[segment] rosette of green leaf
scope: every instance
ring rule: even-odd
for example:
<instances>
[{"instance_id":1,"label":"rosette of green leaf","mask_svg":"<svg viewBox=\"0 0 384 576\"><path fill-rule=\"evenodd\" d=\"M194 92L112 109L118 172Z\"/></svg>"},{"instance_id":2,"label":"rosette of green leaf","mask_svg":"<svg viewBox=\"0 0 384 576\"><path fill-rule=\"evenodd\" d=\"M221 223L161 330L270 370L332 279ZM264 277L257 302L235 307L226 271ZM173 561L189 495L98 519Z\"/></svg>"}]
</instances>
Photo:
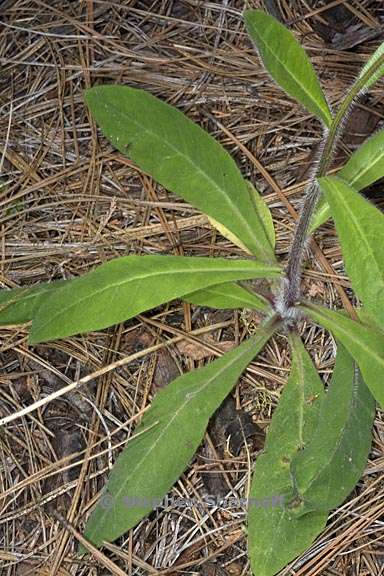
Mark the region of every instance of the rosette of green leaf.
<instances>
[{"instance_id":1,"label":"rosette of green leaf","mask_svg":"<svg viewBox=\"0 0 384 576\"><path fill-rule=\"evenodd\" d=\"M257 334L244 342L240 346L201 368L180 376L157 394L136 430L134 437L130 440L115 464L101 499L92 513L86 527L85 535L94 545L99 546L105 541L112 541L134 526L151 511L155 499L161 501L186 468L203 438L209 419L229 393L248 364L261 349L278 326L275 317L259 329Z\"/></svg>"},{"instance_id":2,"label":"rosette of green leaf","mask_svg":"<svg viewBox=\"0 0 384 576\"><path fill-rule=\"evenodd\" d=\"M259 10L248 10L243 14L248 33L258 49L263 64L272 77L283 90L298 101L310 112L320 119L328 128L332 121L332 115L313 67L306 53L289 30L269 14Z\"/></svg>"},{"instance_id":3,"label":"rosette of green leaf","mask_svg":"<svg viewBox=\"0 0 384 576\"><path fill-rule=\"evenodd\" d=\"M291 471L302 503L297 510L300 515L313 511L328 511L342 504L353 489L363 473L372 442L372 428L375 411L375 401L363 380L352 356L338 343L336 363L331 382L325 398L321 405L317 428L310 441L292 460Z\"/></svg>"},{"instance_id":4,"label":"rosette of green leaf","mask_svg":"<svg viewBox=\"0 0 384 576\"><path fill-rule=\"evenodd\" d=\"M232 260L220 258L186 257L178 256L127 256L111 260L85 275L47 294L34 313L30 338L31 344L61 338L88 331L102 329L133 317L139 313L194 291L223 282L252 279L258 277L278 277L281 269L251 260Z\"/></svg>"},{"instance_id":5,"label":"rosette of green leaf","mask_svg":"<svg viewBox=\"0 0 384 576\"><path fill-rule=\"evenodd\" d=\"M253 573L258 576L272 576L309 546L324 527L328 516L327 512L311 512L302 517L296 517L289 506L295 497L290 468L292 460L310 441L317 426L320 408L324 395L323 385L314 366L299 337L293 334L290 338L292 353L292 366L288 382L282 393L278 406L275 410L267 436L264 451L257 459L249 495L248 522L248 547ZM286 501L284 505L278 504L281 497Z\"/></svg>"},{"instance_id":6,"label":"rosette of green leaf","mask_svg":"<svg viewBox=\"0 0 384 576\"><path fill-rule=\"evenodd\" d=\"M270 304L266 299L250 290L235 283L224 283L193 292L183 297L185 301L198 306L205 306L220 309L228 309L247 308L260 310L267 312L271 310Z\"/></svg>"},{"instance_id":7,"label":"rosette of green leaf","mask_svg":"<svg viewBox=\"0 0 384 576\"><path fill-rule=\"evenodd\" d=\"M350 319L341 313L310 303L306 303L300 307L310 318L330 331L345 347L358 364L364 380L373 395L383 408L384 406L384 333L373 325L364 324Z\"/></svg>"},{"instance_id":8,"label":"rosette of green leaf","mask_svg":"<svg viewBox=\"0 0 384 576\"><path fill-rule=\"evenodd\" d=\"M342 180L336 177L325 177L318 180L331 209L341 246L345 267L352 284L354 290L364 306L364 310L370 314L380 327L384 329L384 214L351 187Z\"/></svg>"},{"instance_id":9,"label":"rosette of green leaf","mask_svg":"<svg viewBox=\"0 0 384 576\"><path fill-rule=\"evenodd\" d=\"M179 195L202 211L228 231L253 254L267 262L275 261L273 251L264 230L263 224L250 199L247 185L234 161L225 149L217 141L180 111L143 90L122 86L105 85L88 89L85 94L85 100L92 114L103 133L118 150L130 158L142 169L167 189Z\"/></svg>"},{"instance_id":10,"label":"rosette of green leaf","mask_svg":"<svg viewBox=\"0 0 384 576\"><path fill-rule=\"evenodd\" d=\"M8 290L5 289L0 291L0 325L9 325L22 324L31 321L35 310L39 307L42 301L51 291L63 286L65 281L57 281L49 283L45 283L28 288L29 287L16 288Z\"/></svg>"},{"instance_id":11,"label":"rosette of green leaf","mask_svg":"<svg viewBox=\"0 0 384 576\"><path fill-rule=\"evenodd\" d=\"M350 186L359 191L369 186L378 180L384 177L384 130L381 130L369 138L353 153L343 168L337 173L337 177L341 178ZM329 204L324 196L322 196L315 213L310 228L310 232L312 232L326 221L332 216Z\"/></svg>"}]
</instances>

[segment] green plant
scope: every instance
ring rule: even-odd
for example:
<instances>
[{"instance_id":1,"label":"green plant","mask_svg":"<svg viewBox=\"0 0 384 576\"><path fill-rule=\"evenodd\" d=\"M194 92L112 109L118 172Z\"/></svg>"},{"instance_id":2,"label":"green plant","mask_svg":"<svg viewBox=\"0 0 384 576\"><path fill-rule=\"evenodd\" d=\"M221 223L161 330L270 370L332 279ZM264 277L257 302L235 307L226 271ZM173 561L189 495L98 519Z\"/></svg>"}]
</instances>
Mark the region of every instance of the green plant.
<instances>
[{"instance_id":1,"label":"green plant","mask_svg":"<svg viewBox=\"0 0 384 576\"><path fill-rule=\"evenodd\" d=\"M384 73L384 44L372 55L333 116L310 62L293 35L269 15L259 11L245 12L246 26L259 51L261 59L275 81L319 119L324 131L322 151L314 169L315 175L308 186L285 273L280 268L274 254L274 230L269 210L255 188L244 180L234 161L221 145L179 111L142 90L118 86L98 86L86 91L86 102L99 127L112 144L168 190L178 194L209 216L212 224L248 254L244 259L203 258L171 256L127 256L105 263L81 278L1 292L0 296L0 324L32 323L29 343L34 344L107 327L176 298L195 304L223 308L256 308L267 316L256 334L231 351L202 368L180 376L156 396L115 465L105 490L88 521L85 535L95 546L114 540L141 520L152 508L152 500L163 498L190 462L203 437L210 417L233 388L244 369L277 330L287 331L292 357L291 373L271 422L263 454L258 459L250 490L248 526L249 551L253 572L259 576L273 575L314 541L325 525L329 511L343 502L360 478L369 452L375 400L384 406L384 238L383 215L358 192L384 175L384 132L378 132L358 149L336 176L325 176L344 121L354 100ZM346 269L361 304L358 320L303 300L300 290L302 266L307 236L330 215L334 218L341 245ZM327 393L297 333L297 323L305 316L329 330L337 340L337 358L332 380ZM271 300L251 290L244 281L261 277L270 279ZM266 509L251 503L279 496L283 504ZM126 506L127 498L138 498L139 504ZM325 194L319 209L315 211L321 192Z\"/></svg>"}]
</instances>

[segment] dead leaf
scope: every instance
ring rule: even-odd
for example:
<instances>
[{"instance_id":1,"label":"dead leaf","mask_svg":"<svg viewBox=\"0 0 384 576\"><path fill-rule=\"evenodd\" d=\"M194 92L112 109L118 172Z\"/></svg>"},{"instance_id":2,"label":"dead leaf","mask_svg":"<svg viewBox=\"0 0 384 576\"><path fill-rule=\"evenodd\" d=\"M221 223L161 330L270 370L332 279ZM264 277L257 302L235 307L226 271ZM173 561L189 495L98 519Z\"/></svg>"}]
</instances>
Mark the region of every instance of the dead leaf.
<instances>
[{"instance_id":1,"label":"dead leaf","mask_svg":"<svg viewBox=\"0 0 384 576\"><path fill-rule=\"evenodd\" d=\"M189 341L183 341L177 344L177 348L181 354L190 358L196 361L202 360L208 358L212 356L212 351L202 343L195 342ZM215 347L223 352L226 352L234 348L236 344L234 341L222 341L218 342L210 335L206 335L203 339L207 344Z\"/></svg>"},{"instance_id":2,"label":"dead leaf","mask_svg":"<svg viewBox=\"0 0 384 576\"><path fill-rule=\"evenodd\" d=\"M201 450L201 457L203 460L205 470L200 473L202 481L207 492L211 496L216 496L222 498L228 493L229 487L226 481L222 470L218 468L218 464L215 462L217 457L214 451L208 442L205 443ZM219 450L218 451L220 459L223 455L223 451Z\"/></svg>"},{"instance_id":3,"label":"dead leaf","mask_svg":"<svg viewBox=\"0 0 384 576\"><path fill-rule=\"evenodd\" d=\"M342 138L344 143L348 145L352 150L356 149L359 145L375 131L381 119L379 115L369 110L369 97L367 96L360 100L359 104L354 108L345 125Z\"/></svg>"},{"instance_id":4,"label":"dead leaf","mask_svg":"<svg viewBox=\"0 0 384 576\"><path fill-rule=\"evenodd\" d=\"M151 390L153 394L166 386L172 381L180 375L180 371L176 362L169 351L166 349L162 349L157 353L156 358L156 364L153 376L152 382L152 386Z\"/></svg>"},{"instance_id":5,"label":"dead leaf","mask_svg":"<svg viewBox=\"0 0 384 576\"><path fill-rule=\"evenodd\" d=\"M210 561L206 562L200 566L200 575L203 576L228 576L228 572L218 564Z\"/></svg>"},{"instance_id":6,"label":"dead leaf","mask_svg":"<svg viewBox=\"0 0 384 576\"><path fill-rule=\"evenodd\" d=\"M67 429L56 424L52 426L48 425L55 434L52 445L58 460L65 458L83 450L85 446L83 438L79 427L71 426ZM64 466L58 473L48 477L44 483L43 489L43 493L47 494L77 479L80 472L80 464L76 466L71 466L75 461L80 459L81 456L68 460L68 469ZM66 492L54 500L47 503L47 510L53 509L61 511L67 511L71 501L71 493Z\"/></svg>"},{"instance_id":7,"label":"dead leaf","mask_svg":"<svg viewBox=\"0 0 384 576\"><path fill-rule=\"evenodd\" d=\"M208 429L210 438L219 458L223 460L227 457L230 463L232 454L238 455L245 442L250 438L254 438L255 448L259 450L263 449L265 438L265 432L254 422L249 414L242 410L237 410L233 399L230 395L217 411L211 420ZM223 470L213 468L216 464L216 456L210 445L206 441L201 453L204 458L207 470L201 472L201 477L204 485L209 495L224 497L228 490L228 486L223 474ZM230 454L228 454L227 447L229 447Z\"/></svg>"},{"instance_id":8,"label":"dead leaf","mask_svg":"<svg viewBox=\"0 0 384 576\"><path fill-rule=\"evenodd\" d=\"M218 442L225 449L227 445L232 454L238 455L246 440L252 437L257 438L260 448L264 445L265 432L254 422L249 414L243 410L237 410L234 401L232 397L228 397L217 411L214 416L210 430L214 442Z\"/></svg>"}]
</instances>

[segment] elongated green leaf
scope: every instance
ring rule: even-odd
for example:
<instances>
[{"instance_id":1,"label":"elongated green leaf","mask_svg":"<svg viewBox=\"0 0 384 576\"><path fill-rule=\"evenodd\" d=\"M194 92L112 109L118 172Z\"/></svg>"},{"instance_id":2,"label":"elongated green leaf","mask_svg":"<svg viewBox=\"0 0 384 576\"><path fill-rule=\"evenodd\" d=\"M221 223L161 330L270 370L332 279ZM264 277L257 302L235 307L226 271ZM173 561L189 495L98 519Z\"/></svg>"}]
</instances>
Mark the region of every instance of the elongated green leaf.
<instances>
[{"instance_id":1,"label":"elongated green leaf","mask_svg":"<svg viewBox=\"0 0 384 576\"><path fill-rule=\"evenodd\" d=\"M248 190L249 190L250 197L263 225L267 238L268 238L272 248L275 249L276 239L274 226L272 216L270 211L265 201L261 195L255 187L251 182L247 181Z\"/></svg>"},{"instance_id":2,"label":"elongated green leaf","mask_svg":"<svg viewBox=\"0 0 384 576\"><path fill-rule=\"evenodd\" d=\"M299 518L291 511L290 504L295 495L290 470L291 461L304 446L310 441L317 426L320 407L324 396L324 390L318 374L300 340L296 335L292 335L291 342L293 355L291 373L274 414L266 439L265 450L257 459L251 486L248 516L248 547L253 573L258 576L272 576L311 544L324 527L328 514L323 512L309 513ZM284 499L284 505L278 505L279 498Z\"/></svg>"},{"instance_id":3,"label":"elongated green leaf","mask_svg":"<svg viewBox=\"0 0 384 576\"><path fill-rule=\"evenodd\" d=\"M275 247L275 232L272 217L269 209L262 197L250 181L246 181L250 198L264 230L265 235L269 242L273 251ZM218 221L211 217L209 217L210 224L219 231L221 235L230 240L234 244L246 252L251 254L252 253L242 241Z\"/></svg>"},{"instance_id":4,"label":"elongated green leaf","mask_svg":"<svg viewBox=\"0 0 384 576\"><path fill-rule=\"evenodd\" d=\"M384 214L351 187L337 177L325 177L318 180L330 206L340 241L346 270L351 280L353 288L363 304L368 313L375 317L379 326L384 327Z\"/></svg>"},{"instance_id":5,"label":"elongated green leaf","mask_svg":"<svg viewBox=\"0 0 384 576\"><path fill-rule=\"evenodd\" d=\"M235 245L239 247L248 254L253 254L242 241L229 230L219 222L212 217L208 217L210 224L224 237L231 241Z\"/></svg>"},{"instance_id":6,"label":"elongated green leaf","mask_svg":"<svg viewBox=\"0 0 384 576\"><path fill-rule=\"evenodd\" d=\"M309 233L313 233L316 229L327 221L332 216L331 213L330 207L324 196L321 196L311 222L309 229Z\"/></svg>"},{"instance_id":7,"label":"elongated green leaf","mask_svg":"<svg viewBox=\"0 0 384 576\"><path fill-rule=\"evenodd\" d=\"M313 67L306 53L297 41L291 32L270 15L262 11L256 10L247 10L244 15L245 22L248 33L255 44L265 67L274 79L287 93L298 101L309 111L318 117L328 128L332 121L332 116Z\"/></svg>"},{"instance_id":8,"label":"elongated green leaf","mask_svg":"<svg viewBox=\"0 0 384 576\"><path fill-rule=\"evenodd\" d=\"M277 327L274 319L260 329L258 333L233 350L202 368L180 376L157 394L149 410L145 413L141 423L136 430L135 438L131 440L118 459L112 471L103 496L93 512L88 522L85 535L97 546L101 545L103 540L112 541L132 527L144 517L154 507L153 499L161 500L186 468L202 440L210 417L229 393L248 364L261 349ZM129 502L136 498L136 505Z\"/></svg>"},{"instance_id":9,"label":"elongated green leaf","mask_svg":"<svg viewBox=\"0 0 384 576\"><path fill-rule=\"evenodd\" d=\"M250 260L231 260L219 258L211 258L168 256L126 256L109 261L82 277L50 293L34 314L30 339L31 343L35 343L60 338L87 331L101 329L131 318L139 313L196 290L223 282L248 279L258 277L279 275L279 269Z\"/></svg>"},{"instance_id":10,"label":"elongated green leaf","mask_svg":"<svg viewBox=\"0 0 384 576\"><path fill-rule=\"evenodd\" d=\"M350 186L359 191L369 186L384 176L384 130L381 130L369 138L353 153L346 164L336 175L343 179Z\"/></svg>"},{"instance_id":11,"label":"elongated green leaf","mask_svg":"<svg viewBox=\"0 0 384 576\"><path fill-rule=\"evenodd\" d=\"M26 287L0 291L0 325L22 324L31 321L35 310L51 290L55 290L63 285L65 281L56 281L49 283L44 283L30 288Z\"/></svg>"},{"instance_id":12,"label":"elongated green leaf","mask_svg":"<svg viewBox=\"0 0 384 576\"><path fill-rule=\"evenodd\" d=\"M344 167L337 173L337 177L341 178L350 186L359 191L367 187L378 180L384 177L384 130L381 130L368 139L353 153ZM331 211L328 203L323 196L320 200L311 224L310 231L311 233L331 217Z\"/></svg>"},{"instance_id":13,"label":"elongated green leaf","mask_svg":"<svg viewBox=\"0 0 384 576\"><path fill-rule=\"evenodd\" d=\"M225 283L191 293L182 298L187 302L200 306L206 306L219 309L226 309L249 308L262 310L266 312L271 309L269 302L261 296L235 283Z\"/></svg>"},{"instance_id":14,"label":"elongated green leaf","mask_svg":"<svg viewBox=\"0 0 384 576\"><path fill-rule=\"evenodd\" d=\"M367 62L361 70L359 75L356 81L360 80L372 67L378 60L384 56L384 41L376 50L368 60ZM364 91L367 91L384 73L384 62L377 70L374 74L372 74L365 84L364 87Z\"/></svg>"},{"instance_id":15,"label":"elongated green leaf","mask_svg":"<svg viewBox=\"0 0 384 576\"><path fill-rule=\"evenodd\" d=\"M339 340L340 340L359 366L364 380L373 395L383 408L384 406L384 333L375 327L352 320L346 317L342 314L317 305L307 303L301 307L313 320L326 328Z\"/></svg>"},{"instance_id":16,"label":"elongated green leaf","mask_svg":"<svg viewBox=\"0 0 384 576\"><path fill-rule=\"evenodd\" d=\"M375 413L375 403L354 362L352 356L339 344L337 350L337 359L330 387L321 406L318 425L309 444L293 459L291 468L302 503L299 508L301 514L316 510L327 511L340 505L354 488L363 472L371 446L373 421Z\"/></svg>"},{"instance_id":17,"label":"elongated green leaf","mask_svg":"<svg viewBox=\"0 0 384 576\"><path fill-rule=\"evenodd\" d=\"M141 168L169 190L179 195L225 227L253 253L264 261L274 261L274 255L264 231L262 224L253 207L248 194L247 185L233 159L219 143L177 109L144 91L124 86L105 85L92 88L86 91L85 98L92 114L104 134L118 150L129 157Z\"/></svg>"}]
</instances>

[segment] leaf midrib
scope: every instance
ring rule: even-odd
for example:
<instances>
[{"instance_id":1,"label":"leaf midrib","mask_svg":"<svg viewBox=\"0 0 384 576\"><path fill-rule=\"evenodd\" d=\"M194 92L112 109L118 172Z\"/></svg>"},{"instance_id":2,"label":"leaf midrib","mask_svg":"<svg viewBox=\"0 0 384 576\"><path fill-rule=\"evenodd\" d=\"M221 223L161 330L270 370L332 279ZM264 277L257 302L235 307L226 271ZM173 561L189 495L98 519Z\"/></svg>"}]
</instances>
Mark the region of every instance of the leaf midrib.
<instances>
[{"instance_id":1,"label":"leaf midrib","mask_svg":"<svg viewBox=\"0 0 384 576\"><path fill-rule=\"evenodd\" d=\"M208 270L205 268L199 269L187 267L189 268L174 271L164 270L157 271L135 276L134 278L130 278L126 280L109 284L104 287L87 294L85 297L78 299L70 304L70 306L62 307L58 313L50 316L49 321L40 325L39 330L41 330L46 326L52 323L56 318L61 316L68 311L89 299L96 296L109 289L113 290L125 284L149 278L153 276L159 276L167 274L176 274L188 272L195 274L201 272L213 273L224 272L245 272L246 270L240 268L239 270L235 269L228 270L224 267L223 269L217 268L213 271ZM274 270L279 274L279 268L268 267L266 270L270 273ZM74 290L73 285L69 289ZM259 269L263 271L263 268ZM261 273L265 275L265 272ZM183 294L179 295L183 297ZM259 268L257 267L256 272Z\"/></svg>"},{"instance_id":2,"label":"leaf midrib","mask_svg":"<svg viewBox=\"0 0 384 576\"><path fill-rule=\"evenodd\" d=\"M56 318L61 316L68 311L89 299L106 291L107 290L113 290L121 286L130 282L135 282L138 280L142 280L156 276L161 276L167 274L183 274L190 272L194 274L200 272L206 272L209 274L212 272L245 272L248 270L241 269L237 270L233 269L228 270L226 267L222 268L216 268L212 271L205 268L199 269L187 267L189 268L174 271L164 270L157 271L144 274L118 282L110 284L92 292L88 292L87 295L73 302L68 306L61 308L59 312L50 316L48 321L40 325L39 329L40 331L46 326L52 323ZM279 268L270 267L266 268L260 268L260 270L264 270L263 274L267 273L268 274L275 270L279 275ZM74 286L69 286L72 291ZM86 275L78 279L86 278ZM259 270L258 266L255 271Z\"/></svg>"},{"instance_id":3,"label":"leaf midrib","mask_svg":"<svg viewBox=\"0 0 384 576\"><path fill-rule=\"evenodd\" d=\"M300 402L299 411L298 418L299 416L298 425L298 434L300 445L304 447L303 431L305 418L304 417L304 366L303 359L301 355L301 349L300 351L296 345L295 353L297 366L298 380L298 389L300 397Z\"/></svg>"}]
</instances>

